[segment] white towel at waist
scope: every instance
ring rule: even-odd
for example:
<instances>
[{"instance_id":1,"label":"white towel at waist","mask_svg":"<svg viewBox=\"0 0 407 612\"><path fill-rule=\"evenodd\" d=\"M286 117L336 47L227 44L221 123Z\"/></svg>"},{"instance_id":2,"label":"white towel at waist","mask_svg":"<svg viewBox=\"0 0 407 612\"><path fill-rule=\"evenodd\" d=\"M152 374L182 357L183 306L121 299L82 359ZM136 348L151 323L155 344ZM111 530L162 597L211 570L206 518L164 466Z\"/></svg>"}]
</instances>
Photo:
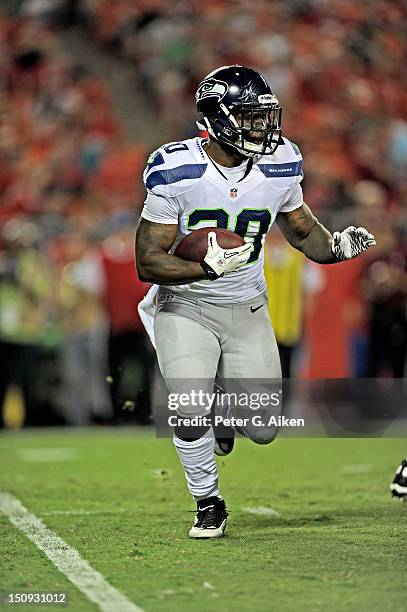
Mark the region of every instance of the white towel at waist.
<instances>
[{"instance_id":1,"label":"white towel at waist","mask_svg":"<svg viewBox=\"0 0 407 612\"><path fill-rule=\"evenodd\" d=\"M146 295L143 299L138 305L138 312L142 322L149 336L153 346L156 348L154 334L154 320L156 307L154 301L160 285L152 285Z\"/></svg>"}]
</instances>

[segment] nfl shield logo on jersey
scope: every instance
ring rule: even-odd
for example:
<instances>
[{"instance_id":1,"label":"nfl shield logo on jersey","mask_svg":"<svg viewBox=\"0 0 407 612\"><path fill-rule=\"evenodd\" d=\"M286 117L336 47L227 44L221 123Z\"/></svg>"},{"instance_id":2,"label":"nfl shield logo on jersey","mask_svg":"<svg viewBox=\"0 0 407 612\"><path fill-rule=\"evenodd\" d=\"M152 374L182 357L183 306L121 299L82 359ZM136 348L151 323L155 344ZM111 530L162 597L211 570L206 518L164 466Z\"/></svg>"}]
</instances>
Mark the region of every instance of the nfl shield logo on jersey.
<instances>
[{"instance_id":1,"label":"nfl shield logo on jersey","mask_svg":"<svg viewBox=\"0 0 407 612\"><path fill-rule=\"evenodd\" d=\"M234 188L230 189L230 197L232 198L236 198L238 193L238 192L237 188Z\"/></svg>"}]
</instances>

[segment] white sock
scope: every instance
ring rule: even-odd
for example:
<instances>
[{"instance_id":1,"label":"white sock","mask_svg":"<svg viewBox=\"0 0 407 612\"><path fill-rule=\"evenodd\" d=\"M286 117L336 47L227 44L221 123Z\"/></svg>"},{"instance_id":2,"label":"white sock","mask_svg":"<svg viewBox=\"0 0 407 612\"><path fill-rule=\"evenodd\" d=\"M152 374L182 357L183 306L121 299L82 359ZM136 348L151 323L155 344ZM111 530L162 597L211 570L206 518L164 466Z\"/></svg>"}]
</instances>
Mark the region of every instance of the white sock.
<instances>
[{"instance_id":1,"label":"white sock","mask_svg":"<svg viewBox=\"0 0 407 612\"><path fill-rule=\"evenodd\" d=\"M212 428L210 428L208 432L200 439L190 442L185 441L179 438L174 434L173 441L177 452L184 469L188 487L190 492L196 501L202 499L213 496L220 496L218 485L218 477L217 468L214 455L214 438Z\"/></svg>"}]
</instances>

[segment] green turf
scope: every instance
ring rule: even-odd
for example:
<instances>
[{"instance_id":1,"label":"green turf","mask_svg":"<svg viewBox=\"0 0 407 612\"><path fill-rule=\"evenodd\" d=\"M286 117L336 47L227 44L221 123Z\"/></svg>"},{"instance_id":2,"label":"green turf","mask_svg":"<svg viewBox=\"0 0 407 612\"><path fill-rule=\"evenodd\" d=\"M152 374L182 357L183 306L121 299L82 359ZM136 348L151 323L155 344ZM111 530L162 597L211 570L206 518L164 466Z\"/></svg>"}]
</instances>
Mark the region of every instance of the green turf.
<instances>
[{"instance_id":1,"label":"green turf","mask_svg":"<svg viewBox=\"0 0 407 612\"><path fill-rule=\"evenodd\" d=\"M173 610L222 611L242 610L305 611L406 611L405 587L407 505L391 500L388 489L395 467L405 453L405 443L399 439L376 440L280 439L265 448L240 439L232 455L219 462L220 482L231 513L226 538L213 541L191 541L187 536L194 507L184 485L184 477L170 440L156 440L151 433L131 429L95 430L80 431L59 430L2 434L0 441L1 488L12 493L105 576L110 583L148 612ZM97 610L6 518L1 518L2 558L0 590L68 590L71 611ZM28 462L22 450L54 448L75 449L70 461ZM280 516L253 516L243 509L249 506L272 507ZM360 473L346 473L348 465L362 465ZM51 609L30 606L30 610Z\"/></svg>"}]
</instances>

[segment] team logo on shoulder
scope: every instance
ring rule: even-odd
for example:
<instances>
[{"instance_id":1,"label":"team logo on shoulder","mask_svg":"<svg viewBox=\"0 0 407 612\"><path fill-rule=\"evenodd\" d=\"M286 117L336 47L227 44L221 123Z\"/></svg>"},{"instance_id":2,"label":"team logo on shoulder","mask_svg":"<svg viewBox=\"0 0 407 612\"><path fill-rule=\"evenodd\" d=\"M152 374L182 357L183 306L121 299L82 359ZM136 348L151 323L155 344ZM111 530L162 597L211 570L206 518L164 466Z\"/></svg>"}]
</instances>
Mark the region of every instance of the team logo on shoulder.
<instances>
[{"instance_id":1,"label":"team logo on shoulder","mask_svg":"<svg viewBox=\"0 0 407 612\"><path fill-rule=\"evenodd\" d=\"M197 91L196 96L197 101L210 97L215 97L218 101L222 100L226 93L229 86L223 81L218 80L213 78L209 78L201 83Z\"/></svg>"},{"instance_id":2,"label":"team logo on shoulder","mask_svg":"<svg viewBox=\"0 0 407 612\"><path fill-rule=\"evenodd\" d=\"M151 153L147 161L147 170L150 171L153 167L158 166L164 164L164 159L162 155L159 151L153 151L155 152Z\"/></svg>"},{"instance_id":3,"label":"team logo on shoulder","mask_svg":"<svg viewBox=\"0 0 407 612\"><path fill-rule=\"evenodd\" d=\"M234 199L237 198L238 193L238 189L237 188L234 188L230 189L230 197Z\"/></svg>"}]
</instances>

